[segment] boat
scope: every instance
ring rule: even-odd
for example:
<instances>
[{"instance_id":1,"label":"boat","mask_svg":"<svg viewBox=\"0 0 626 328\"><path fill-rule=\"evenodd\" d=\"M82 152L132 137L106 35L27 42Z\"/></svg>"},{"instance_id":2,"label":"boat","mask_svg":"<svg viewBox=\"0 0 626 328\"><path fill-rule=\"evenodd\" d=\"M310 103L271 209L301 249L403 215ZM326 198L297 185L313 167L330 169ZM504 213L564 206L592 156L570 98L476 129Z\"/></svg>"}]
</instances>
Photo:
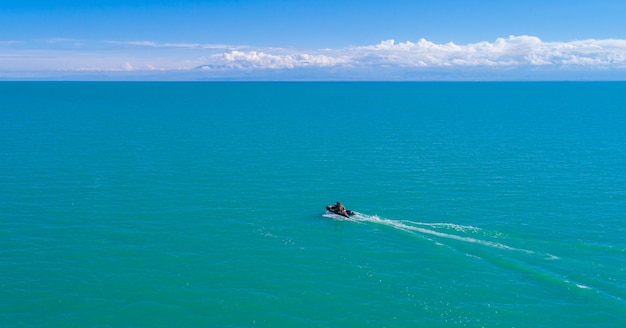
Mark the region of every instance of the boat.
<instances>
[{"instance_id":1,"label":"boat","mask_svg":"<svg viewBox=\"0 0 626 328\"><path fill-rule=\"evenodd\" d=\"M355 213L353 211L345 209L342 211L338 209L336 205L329 205L325 207L327 208L325 209L337 215L339 215L348 218L351 216L353 216Z\"/></svg>"}]
</instances>

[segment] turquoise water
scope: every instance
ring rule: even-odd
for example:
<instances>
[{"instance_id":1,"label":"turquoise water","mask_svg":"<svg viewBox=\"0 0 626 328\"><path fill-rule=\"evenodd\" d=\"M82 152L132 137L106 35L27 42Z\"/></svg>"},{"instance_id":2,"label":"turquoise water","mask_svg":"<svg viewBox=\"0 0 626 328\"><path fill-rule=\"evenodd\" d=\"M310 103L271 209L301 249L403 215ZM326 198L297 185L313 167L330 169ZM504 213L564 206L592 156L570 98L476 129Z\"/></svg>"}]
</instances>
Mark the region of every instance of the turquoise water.
<instances>
[{"instance_id":1,"label":"turquoise water","mask_svg":"<svg viewBox=\"0 0 626 328\"><path fill-rule=\"evenodd\" d=\"M0 327L199 327L287 327L451 327L564 327L585 326L624 327L626 316L626 83L108 83L0 82ZM349 219L326 214L323 207L338 200L359 214Z\"/></svg>"}]
</instances>

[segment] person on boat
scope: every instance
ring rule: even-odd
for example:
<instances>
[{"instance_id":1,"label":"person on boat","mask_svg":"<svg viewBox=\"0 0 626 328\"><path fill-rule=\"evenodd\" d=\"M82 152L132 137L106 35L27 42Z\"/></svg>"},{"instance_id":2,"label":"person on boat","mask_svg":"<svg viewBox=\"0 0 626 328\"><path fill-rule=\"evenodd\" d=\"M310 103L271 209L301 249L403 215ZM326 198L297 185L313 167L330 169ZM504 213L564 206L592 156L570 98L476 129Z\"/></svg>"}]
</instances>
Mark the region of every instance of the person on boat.
<instances>
[{"instance_id":1,"label":"person on boat","mask_svg":"<svg viewBox=\"0 0 626 328\"><path fill-rule=\"evenodd\" d=\"M340 213L344 213L346 210L344 206L339 202L337 202L335 206L335 210Z\"/></svg>"}]
</instances>

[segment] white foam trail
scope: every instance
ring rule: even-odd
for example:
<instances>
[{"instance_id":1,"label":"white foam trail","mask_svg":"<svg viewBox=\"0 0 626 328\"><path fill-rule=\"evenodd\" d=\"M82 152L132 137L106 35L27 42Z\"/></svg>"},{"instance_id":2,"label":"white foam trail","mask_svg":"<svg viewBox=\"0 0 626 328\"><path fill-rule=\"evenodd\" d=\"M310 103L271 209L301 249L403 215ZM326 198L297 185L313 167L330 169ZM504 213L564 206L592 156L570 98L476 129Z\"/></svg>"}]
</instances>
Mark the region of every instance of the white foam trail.
<instances>
[{"instance_id":1,"label":"white foam trail","mask_svg":"<svg viewBox=\"0 0 626 328\"><path fill-rule=\"evenodd\" d=\"M546 256L546 258L544 259L549 260L557 260L561 259L557 256L547 253Z\"/></svg>"},{"instance_id":2,"label":"white foam trail","mask_svg":"<svg viewBox=\"0 0 626 328\"><path fill-rule=\"evenodd\" d=\"M480 229L476 227L470 226L466 226L449 223L431 223L421 222L405 221L401 221L403 222L407 222L413 224L424 226L428 226L434 228L443 228L455 230L461 232L476 232L480 231Z\"/></svg>"},{"instance_id":3,"label":"white foam trail","mask_svg":"<svg viewBox=\"0 0 626 328\"><path fill-rule=\"evenodd\" d=\"M391 220L381 220L380 222L389 226L403 230L407 231L414 231L439 237L461 241L471 243L478 244L491 247L508 250L521 251L529 253L533 253L532 251L511 247L505 244L487 241L470 237L459 236L453 234L445 233L423 228L411 226L406 224Z\"/></svg>"},{"instance_id":4,"label":"white foam trail","mask_svg":"<svg viewBox=\"0 0 626 328\"><path fill-rule=\"evenodd\" d=\"M454 247L444 243L443 239L451 240L493 248L511 251L522 252L528 254L537 254L541 255L543 260L550 261L560 260L560 257L549 253L537 253L533 251L509 246L505 244L476 238L471 236L466 236L469 234L474 234L486 235L482 230L476 227L459 225L448 223L437 223L419 222L407 220L399 220L383 219L375 215L368 215L356 212L352 217L348 218L328 212L322 216L335 220L342 221L349 221L362 224L367 223L379 224L410 233L422 236L438 245L443 246ZM503 254L497 258L507 262L503 264L498 261L494 261L495 264L502 265L507 268L521 270L529 274L533 277L553 281L559 281L582 290L595 290L603 293L623 302L624 298L609 292L603 291L592 284L571 281L567 279L561 279L562 275L540 265L535 260L536 258L519 257L515 256L510 257ZM482 259L484 258L472 253L465 252L466 256ZM437 231L438 230L456 231L456 233Z\"/></svg>"},{"instance_id":5,"label":"white foam trail","mask_svg":"<svg viewBox=\"0 0 626 328\"><path fill-rule=\"evenodd\" d=\"M358 219L353 216L354 217L347 218L343 216L332 213L330 212L326 212L328 213L323 214L324 217L339 221L349 221L356 222L362 224L365 220Z\"/></svg>"},{"instance_id":6,"label":"white foam trail","mask_svg":"<svg viewBox=\"0 0 626 328\"><path fill-rule=\"evenodd\" d=\"M437 231L423 227L427 227L438 229L444 228L466 233L474 233L480 231L480 229L472 226L466 226L449 223L431 223L417 222L405 220L402 221L386 219L382 219L376 215L371 216L356 212L353 216L349 218L344 217L327 212L324 216L339 220L358 222L370 222L385 225L400 230L413 233L419 233L427 235L481 245L489 247L507 250L524 252L531 254L535 252L524 249L516 248L500 243L488 241L480 239Z\"/></svg>"}]
</instances>

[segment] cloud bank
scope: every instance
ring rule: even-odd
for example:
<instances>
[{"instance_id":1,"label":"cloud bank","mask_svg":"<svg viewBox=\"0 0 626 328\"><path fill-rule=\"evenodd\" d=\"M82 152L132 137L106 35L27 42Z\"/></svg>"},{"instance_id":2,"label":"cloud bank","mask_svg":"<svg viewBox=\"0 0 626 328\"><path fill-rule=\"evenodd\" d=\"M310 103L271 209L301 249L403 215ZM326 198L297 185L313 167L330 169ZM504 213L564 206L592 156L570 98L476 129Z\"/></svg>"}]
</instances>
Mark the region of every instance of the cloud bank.
<instances>
[{"instance_id":1,"label":"cloud bank","mask_svg":"<svg viewBox=\"0 0 626 328\"><path fill-rule=\"evenodd\" d=\"M418 67L451 67L460 66L507 67L552 65L565 66L569 65L592 66L607 66L626 67L626 40L588 40L569 42L543 42L539 38L530 36L511 36L507 38L499 38L493 42L485 42L463 45L458 45L452 42L444 44L437 44L422 38L416 42L407 41L398 43L394 40L387 40L375 45L331 50L321 50L298 53L276 54L262 52L233 50L217 54L207 58L208 64L228 68L249 68L272 69L316 66L379 67L389 66L413 68Z\"/></svg>"},{"instance_id":2,"label":"cloud bank","mask_svg":"<svg viewBox=\"0 0 626 328\"><path fill-rule=\"evenodd\" d=\"M490 41L459 45L452 42L442 44L435 43L422 38L416 42L387 40L374 45L358 46L335 49L313 49L267 48L213 44L173 43L161 43L149 41L122 42L110 41L90 43L79 40L57 38L44 43L48 46L38 48L21 41L0 41L0 76L28 72L35 77L38 72L58 72L133 72L137 73L156 72L177 74L192 79L247 78L281 78L318 79L417 79L424 76L459 77L458 73L469 79L476 75L494 79L506 77L506 72L512 72L510 78L520 77L520 72L544 72L547 76L561 72L575 72L582 79L593 79L597 72L611 73L614 79L626 79L626 40L612 39L597 40L593 39L564 42L545 42L534 36L511 36Z\"/></svg>"}]
</instances>

